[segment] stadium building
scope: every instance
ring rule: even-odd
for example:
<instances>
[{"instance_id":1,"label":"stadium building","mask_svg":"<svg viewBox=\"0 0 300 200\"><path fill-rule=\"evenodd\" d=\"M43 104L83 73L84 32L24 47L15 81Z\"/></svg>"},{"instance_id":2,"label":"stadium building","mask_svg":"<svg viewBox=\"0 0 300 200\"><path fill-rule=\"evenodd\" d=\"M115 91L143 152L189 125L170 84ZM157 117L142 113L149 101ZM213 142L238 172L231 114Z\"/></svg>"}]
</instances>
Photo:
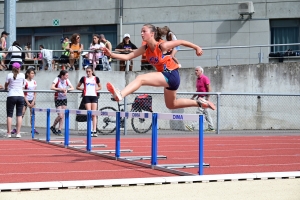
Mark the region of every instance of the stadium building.
<instances>
[{"instance_id":1,"label":"stadium building","mask_svg":"<svg viewBox=\"0 0 300 200\"><path fill-rule=\"evenodd\" d=\"M18 0L16 4L16 37L20 44L24 45L28 42L32 43L33 49L37 50L40 43L49 49L61 50L60 39L64 36L70 36L74 33L79 33L85 49L87 49L92 40L92 33L104 34L115 48L122 38L123 34L127 33L131 34L131 40L136 46L140 46L141 42L140 31L143 24L150 23L160 27L167 26L176 34L177 38L187 40L197 44L205 49L205 53L201 59L201 66L217 66L276 62L277 59L269 58L269 52L284 52L288 49L295 51L300 50L299 46L287 46L269 47L273 44L299 43L300 15L300 0L257 0L241 2L240 0L199 0L181 1L141 0L137 1L125 0ZM192 67L199 62L199 58L187 51L182 51L176 54L183 67ZM0 4L1 15L0 26L4 31L4 0ZM218 47L241 46L252 46L254 45L264 45L263 47L241 48L216 48ZM140 70L139 64L135 64L134 70ZM141 59L135 59L135 63L139 63ZM293 58L297 60L297 55Z\"/></svg>"}]
</instances>

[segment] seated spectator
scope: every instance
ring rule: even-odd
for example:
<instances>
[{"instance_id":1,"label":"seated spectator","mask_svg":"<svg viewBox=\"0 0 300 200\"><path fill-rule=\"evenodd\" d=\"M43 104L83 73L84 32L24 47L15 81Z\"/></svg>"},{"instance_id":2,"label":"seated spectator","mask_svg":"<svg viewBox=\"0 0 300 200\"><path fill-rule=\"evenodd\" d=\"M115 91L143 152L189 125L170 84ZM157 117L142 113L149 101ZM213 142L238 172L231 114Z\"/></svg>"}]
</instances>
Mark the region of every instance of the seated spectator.
<instances>
[{"instance_id":1,"label":"seated spectator","mask_svg":"<svg viewBox=\"0 0 300 200\"><path fill-rule=\"evenodd\" d=\"M59 59L59 63L64 64L65 64L66 69L70 68L68 69L70 69L71 65L70 67L69 61L70 51L66 49L68 48L66 47L69 47L69 44L70 42L68 37L63 37L61 42L62 44L62 50L65 50L62 53L62 54Z\"/></svg>"},{"instance_id":2,"label":"seated spectator","mask_svg":"<svg viewBox=\"0 0 300 200\"><path fill-rule=\"evenodd\" d=\"M78 33L74 33L71 38L71 42L67 48L66 46L66 50L69 50L70 54L69 59L71 67L70 66L70 71L75 69L74 64L75 64L75 60L79 59L79 57L81 53L82 50L84 49L83 44L80 43L80 35Z\"/></svg>"},{"instance_id":3,"label":"seated spectator","mask_svg":"<svg viewBox=\"0 0 300 200\"><path fill-rule=\"evenodd\" d=\"M26 59L24 58L26 57L22 58L22 49L17 41L14 41L11 47L9 47L8 51L10 52L8 53L10 58L9 67L9 68L7 69L12 70L12 64L17 63L19 63L21 67L23 64L23 59Z\"/></svg>"},{"instance_id":4,"label":"seated spectator","mask_svg":"<svg viewBox=\"0 0 300 200\"><path fill-rule=\"evenodd\" d=\"M123 41L116 47L115 51L117 51L121 53L122 54L127 54L137 49L137 48L130 40L130 36L127 32L125 35L124 33ZM120 64L120 71L125 71L126 67L126 61L122 61L121 59ZM129 70L132 71L133 66L133 62L131 59L130 61Z\"/></svg>"},{"instance_id":5,"label":"seated spectator","mask_svg":"<svg viewBox=\"0 0 300 200\"><path fill-rule=\"evenodd\" d=\"M89 56L88 58L89 54L88 52L83 52L81 55L83 56L83 60L82 67L83 65L83 70L86 70L84 69L90 65Z\"/></svg>"}]
</instances>

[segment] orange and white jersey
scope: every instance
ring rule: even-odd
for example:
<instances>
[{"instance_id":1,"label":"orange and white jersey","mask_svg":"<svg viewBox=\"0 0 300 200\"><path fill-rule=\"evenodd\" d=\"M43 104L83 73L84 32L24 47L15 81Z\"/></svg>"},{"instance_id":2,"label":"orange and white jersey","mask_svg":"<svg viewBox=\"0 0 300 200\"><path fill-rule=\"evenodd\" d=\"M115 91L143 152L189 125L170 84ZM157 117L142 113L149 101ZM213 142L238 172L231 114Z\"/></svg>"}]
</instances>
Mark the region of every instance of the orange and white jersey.
<instances>
[{"instance_id":1,"label":"orange and white jersey","mask_svg":"<svg viewBox=\"0 0 300 200\"><path fill-rule=\"evenodd\" d=\"M146 58L149 63L155 67L157 71L162 72L167 69L168 70L173 70L179 68L178 64L173 60L172 56L165 54L164 55L160 48L160 44L164 42L165 41L161 41L159 42L158 42L153 52L152 52L150 48L146 46Z\"/></svg>"}]
</instances>

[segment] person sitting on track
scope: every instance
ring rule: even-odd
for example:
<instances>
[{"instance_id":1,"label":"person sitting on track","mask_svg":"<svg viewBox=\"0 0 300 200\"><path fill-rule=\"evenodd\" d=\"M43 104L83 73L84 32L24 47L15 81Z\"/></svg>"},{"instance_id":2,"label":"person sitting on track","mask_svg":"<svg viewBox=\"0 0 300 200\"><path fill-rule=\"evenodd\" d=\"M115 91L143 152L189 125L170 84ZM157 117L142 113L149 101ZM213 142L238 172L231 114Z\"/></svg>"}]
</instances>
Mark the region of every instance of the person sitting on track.
<instances>
[{"instance_id":1,"label":"person sitting on track","mask_svg":"<svg viewBox=\"0 0 300 200\"><path fill-rule=\"evenodd\" d=\"M174 109L188 107L196 107L209 108L215 110L215 106L213 103L202 98L196 100L186 99L176 99L176 92L180 84L180 78L178 70L179 66L172 58L170 55L167 55L169 49L172 49L180 45L181 45L195 49L197 56L201 56L203 53L202 49L198 46L190 42L184 40L164 41L161 38L162 34L160 29L150 24L145 24L141 30L142 39L147 42L147 44L128 54L115 54L106 48L102 49L107 56L121 60L130 60L143 54L146 53L146 58L150 64L154 66L158 72L152 72L137 76L135 80L130 83L121 91L117 90L109 81L107 84L107 90L112 93L116 101L121 101L125 97L138 89L142 86L147 86L164 87L165 105L170 109Z\"/></svg>"}]
</instances>

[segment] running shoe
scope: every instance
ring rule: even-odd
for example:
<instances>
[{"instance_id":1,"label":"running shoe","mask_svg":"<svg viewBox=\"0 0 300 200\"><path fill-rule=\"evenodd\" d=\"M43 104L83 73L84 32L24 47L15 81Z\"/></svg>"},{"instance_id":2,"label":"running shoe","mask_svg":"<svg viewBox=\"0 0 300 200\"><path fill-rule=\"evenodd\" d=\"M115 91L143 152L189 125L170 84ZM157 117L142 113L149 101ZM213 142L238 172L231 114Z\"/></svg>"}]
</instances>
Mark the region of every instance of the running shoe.
<instances>
[{"instance_id":1,"label":"running shoe","mask_svg":"<svg viewBox=\"0 0 300 200\"><path fill-rule=\"evenodd\" d=\"M21 138L21 134L19 132L17 135L16 133L16 138Z\"/></svg>"},{"instance_id":2,"label":"running shoe","mask_svg":"<svg viewBox=\"0 0 300 200\"><path fill-rule=\"evenodd\" d=\"M194 131L194 127L191 125L186 124L185 126L188 130L193 131Z\"/></svg>"},{"instance_id":3,"label":"running shoe","mask_svg":"<svg viewBox=\"0 0 300 200\"><path fill-rule=\"evenodd\" d=\"M57 133L56 129L54 128L56 127L51 126L50 129L52 132L52 133L56 135Z\"/></svg>"},{"instance_id":4,"label":"running shoe","mask_svg":"<svg viewBox=\"0 0 300 200\"><path fill-rule=\"evenodd\" d=\"M58 130L56 134L56 135L61 136L62 136L62 134L61 130Z\"/></svg>"},{"instance_id":5,"label":"running shoe","mask_svg":"<svg viewBox=\"0 0 300 200\"><path fill-rule=\"evenodd\" d=\"M215 131L216 130L212 128L209 128L204 131L211 132Z\"/></svg>"},{"instance_id":6,"label":"running shoe","mask_svg":"<svg viewBox=\"0 0 300 200\"><path fill-rule=\"evenodd\" d=\"M198 103L199 107L203 108L206 109L204 108L209 108L213 110L217 109L216 108L214 104L213 103L202 98L197 98L199 99L195 101Z\"/></svg>"},{"instance_id":7,"label":"running shoe","mask_svg":"<svg viewBox=\"0 0 300 200\"><path fill-rule=\"evenodd\" d=\"M117 89L109 82L108 82L106 86L108 91L111 93L116 101L122 101L123 98L122 97L121 92Z\"/></svg>"},{"instance_id":8,"label":"running shoe","mask_svg":"<svg viewBox=\"0 0 300 200\"><path fill-rule=\"evenodd\" d=\"M11 134L7 134L7 137L10 138L11 138Z\"/></svg>"},{"instance_id":9,"label":"running shoe","mask_svg":"<svg viewBox=\"0 0 300 200\"><path fill-rule=\"evenodd\" d=\"M34 129L34 133L37 134L39 134L38 130L37 132L36 129Z\"/></svg>"},{"instance_id":10,"label":"running shoe","mask_svg":"<svg viewBox=\"0 0 300 200\"><path fill-rule=\"evenodd\" d=\"M11 132L11 134L16 134L17 133L16 129L13 129Z\"/></svg>"},{"instance_id":11,"label":"running shoe","mask_svg":"<svg viewBox=\"0 0 300 200\"><path fill-rule=\"evenodd\" d=\"M98 136L97 132L92 132L91 135L93 137L98 137Z\"/></svg>"}]
</instances>

